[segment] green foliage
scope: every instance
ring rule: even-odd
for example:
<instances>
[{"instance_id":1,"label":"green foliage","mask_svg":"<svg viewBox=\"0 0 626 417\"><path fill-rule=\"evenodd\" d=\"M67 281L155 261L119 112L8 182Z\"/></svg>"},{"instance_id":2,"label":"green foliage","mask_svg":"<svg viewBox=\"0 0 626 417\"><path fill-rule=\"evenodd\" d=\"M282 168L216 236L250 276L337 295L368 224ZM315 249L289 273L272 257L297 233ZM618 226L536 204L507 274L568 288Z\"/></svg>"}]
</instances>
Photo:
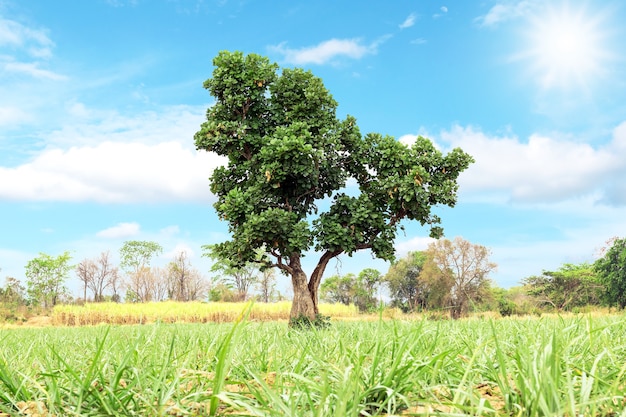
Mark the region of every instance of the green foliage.
<instances>
[{"instance_id":1,"label":"green foliage","mask_svg":"<svg viewBox=\"0 0 626 417\"><path fill-rule=\"evenodd\" d=\"M526 287L529 294L536 297L542 303L548 304L557 310L570 310L573 308L593 304L599 304L601 286L599 284L593 266L587 263L577 264L564 264L556 271L543 271L542 276L532 276L524 279L523 283Z\"/></svg>"},{"instance_id":2,"label":"green foliage","mask_svg":"<svg viewBox=\"0 0 626 417\"><path fill-rule=\"evenodd\" d=\"M398 260L392 264L384 278L390 292L392 304L405 312L421 310L427 307L428 303L428 289L426 285L419 277L423 268L427 255L423 252L410 252L403 258Z\"/></svg>"},{"instance_id":3,"label":"green foliage","mask_svg":"<svg viewBox=\"0 0 626 417\"><path fill-rule=\"evenodd\" d=\"M626 238L614 239L611 246L606 251L603 257L597 260L594 265L595 270L599 275L599 279L605 288L605 297L609 305L618 305L622 310L626 305Z\"/></svg>"},{"instance_id":4,"label":"green foliage","mask_svg":"<svg viewBox=\"0 0 626 417\"><path fill-rule=\"evenodd\" d=\"M438 237L442 234L439 218L430 212L432 207L440 204L454 206L457 198L457 178L474 160L458 148L443 156L428 139L420 137L410 148L391 137L374 133L362 136L352 116L339 120L336 115L337 104L321 80L308 70L284 68L279 75L277 65L258 55L223 51L214 58L214 75L203 84L217 102L207 110L207 119L194 137L196 148L228 157L228 164L214 170L210 180L211 190L218 198L214 206L220 218L228 222L233 239L215 246L215 253L239 266L255 260L257 249L268 251L273 261L266 265L280 268L293 276L302 276L300 257L311 248L323 253L308 286L317 289L329 258L369 248L377 258L391 260L394 256L393 242L401 220L414 220L431 227L431 235ZM354 196L342 192L349 177L356 179L360 195ZM331 198L330 210L319 214L317 204L324 198Z\"/></svg>"},{"instance_id":5,"label":"green foliage","mask_svg":"<svg viewBox=\"0 0 626 417\"><path fill-rule=\"evenodd\" d=\"M371 268L368 268L360 272L358 276L351 274L347 274L342 276L336 275L330 277L324 280L321 285L321 298L332 303L341 303L347 305L353 304L357 306L361 312L370 312L375 310L377 306L376 291L381 283L382 277L379 271Z\"/></svg>"},{"instance_id":6,"label":"green foliage","mask_svg":"<svg viewBox=\"0 0 626 417\"><path fill-rule=\"evenodd\" d=\"M232 302L237 301L238 295L233 291L232 286L226 283L222 282L217 282L212 287L209 292L208 297L209 301L216 302L222 301L227 302Z\"/></svg>"},{"instance_id":7,"label":"green foliage","mask_svg":"<svg viewBox=\"0 0 626 417\"><path fill-rule=\"evenodd\" d=\"M27 292L31 302L36 305L46 308L53 307L67 291L64 282L69 278L69 271L74 267L70 264L71 256L67 251L62 254L55 257L42 253L36 258L29 261L25 268L25 274L27 278Z\"/></svg>"},{"instance_id":8,"label":"green foliage","mask_svg":"<svg viewBox=\"0 0 626 417\"><path fill-rule=\"evenodd\" d=\"M128 272L136 272L150 265L150 263L153 257L163 252L163 248L157 242L147 241L126 241L120 249L120 264L121 268Z\"/></svg>"},{"instance_id":9,"label":"green foliage","mask_svg":"<svg viewBox=\"0 0 626 417\"><path fill-rule=\"evenodd\" d=\"M261 268L268 262L263 251L257 248L256 255L253 261L245 262L247 263L233 262L227 258L223 258L221 253L216 245L203 245L204 252L203 256L211 258L214 262L210 271L219 274L219 281L226 285L230 288L234 287L237 293L234 297L236 301L244 301L247 299L249 290L252 285L260 281ZM222 299L226 302L231 300Z\"/></svg>"}]
</instances>

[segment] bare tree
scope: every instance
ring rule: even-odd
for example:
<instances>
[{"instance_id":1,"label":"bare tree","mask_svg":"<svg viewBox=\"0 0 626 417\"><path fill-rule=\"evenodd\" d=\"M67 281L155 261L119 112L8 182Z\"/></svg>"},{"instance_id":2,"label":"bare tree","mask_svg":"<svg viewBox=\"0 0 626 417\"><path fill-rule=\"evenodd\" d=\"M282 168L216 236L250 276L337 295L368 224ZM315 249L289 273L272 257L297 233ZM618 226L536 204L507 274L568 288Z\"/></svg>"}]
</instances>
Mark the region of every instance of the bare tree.
<instances>
[{"instance_id":1,"label":"bare tree","mask_svg":"<svg viewBox=\"0 0 626 417\"><path fill-rule=\"evenodd\" d=\"M152 267L154 268L151 268L147 277L149 282L150 294L150 300L157 301L162 301L167 299L168 293L168 270L165 268Z\"/></svg>"},{"instance_id":2,"label":"bare tree","mask_svg":"<svg viewBox=\"0 0 626 417\"><path fill-rule=\"evenodd\" d=\"M442 279L450 279L452 283L450 292L451 316L456 319L467 313L470 303L478 300L485 294L489 287L488 274L498 266L489 261L490 250L481 245L471 243L457 236L453 241L446 239L440 239L429 245L427 252L429 260L435 267L429 273L440 275Z\"/></svg>"},{"instance_id":3,"label":"bare tree","mask_svg":"<svg viewBox=\"0 0 626 417\"><path fill-rule=\"evenodd\" d=\"M192 267L185 251L180 251L174 260L169 263L167 268L168 274L167 280L168 286L168 295L170 299L180 301L189 301L201 299L205 296L208 290L208 284L204 278L196 269Z\"/></svg>"},{"instance_id":4,"label":"bare tree","mask_svg":"<svg viewBox=\"0 0 626 417\"><path fill-rule=\"evenodd\" d=\"M95 278L97 271L97 267L94 261L89 259L85 259L76 266L76 273L79 279L83 284L84 293L83 297L83 301L86 302L87 300L87 290L90 284Z\"/></svg>"},{"instance_id":5,"label":"bare tree","mask_svg":"<svg viewBox=\"0 0 626 417\"><path fill-rule=\"evenodd\" d=\"M275 290L276 286L275 269L265 269L262 273L257 283L257 287L260 293L261 302L262 301L266 303L270 302L273 297Z\"/></svg>"},{"instance_id":6,"label":"bare tree","mask_svg":"<svg viewBox=\"0 0 626 417\"><path fill-rule=\"evenodd\" d=\"M191 271L190 265L185 251L181 251L175 258L175 259L168 264L168 295L170 299L180 301L189 301L189 283Z\"/></svg>"},{"instance_id":7,"label":"bare tree","mask_svg":"<svg viewBox=\"0 0 626 417\"><path fill-rule=\"evenodd\" d=\"M209 286L209 281L195 268L190 270L187 289L188 291L188 301L193 301L206 299L208 294Z\"/></svg>"},{"instance_id":8,"label":"bare tree","mask_svg":"<svg viewBox=\"0 0 626 417\"><path fill-rule=\"evenodd\" d=\"M100 257L95 260L86 259L80 262L76 268L76 272L80 280L84 285L84 300L87 301L87 289L91 290L94 302L100 302L104 300L104 292L107 288L115 286L119 278L118 268L113 266L110 260L110 252L106 251L101 253Z\"/></svg>"}]
</instances>

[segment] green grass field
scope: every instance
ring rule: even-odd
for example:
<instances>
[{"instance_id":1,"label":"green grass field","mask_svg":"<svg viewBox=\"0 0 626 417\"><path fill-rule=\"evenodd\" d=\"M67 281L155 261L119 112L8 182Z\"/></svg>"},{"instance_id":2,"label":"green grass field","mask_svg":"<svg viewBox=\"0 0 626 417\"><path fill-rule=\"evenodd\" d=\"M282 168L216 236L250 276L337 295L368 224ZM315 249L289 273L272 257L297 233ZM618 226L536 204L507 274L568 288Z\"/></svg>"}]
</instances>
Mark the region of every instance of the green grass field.
<instances>
[{"instance_id":1,"label":"green grass field","mask_svg":"<svg viewBox=\"0 0 626 417\"><path fill-rule=\"evenodd\" d=\"M510 416L626 416L626 317L617 315L587 316L440 321L419 320L333 321L331 328L319 330L293 330L283 322L191 323L73 327L17 328L0 330L0 416L28 415L51 416L199 416L222 415L265 416L367 416L371 415Z\"/></svg>"}]
</instances>

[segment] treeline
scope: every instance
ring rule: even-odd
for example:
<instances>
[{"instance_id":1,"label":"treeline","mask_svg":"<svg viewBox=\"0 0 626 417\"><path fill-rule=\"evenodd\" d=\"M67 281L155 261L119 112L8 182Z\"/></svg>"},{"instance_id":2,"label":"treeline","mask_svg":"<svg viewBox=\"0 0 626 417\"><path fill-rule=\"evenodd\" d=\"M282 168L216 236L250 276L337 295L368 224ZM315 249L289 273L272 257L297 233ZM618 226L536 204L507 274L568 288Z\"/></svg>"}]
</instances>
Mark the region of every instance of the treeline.
<instances>
[{"instance_id":1,"label":"treeline","mask_svg":"<svg viewBox=\"0 0 626 417\"><path fill-rule=\"evenodd\" d=\"M452 241L444 239L431 244L426 251L412 252L392 264L388 272L383 275L374 270L365 270L358 275L333 276L325 280L321 288L322 300L354 304L362 311L375 311L383 300L372 296L385 287L388 292L389 305L405 312L444 312L455 319L470 312L497 311L503 316L513 315L538 314L546 312L580 311L587 308L602 307L626 308L626 239L612 238L601 252L600 257L595 263L565 264L555 271L544 270L541 274L522 279L521 285L508 289L499 288L488 278L488 274L497 266L488 259L490 254L487 248L457 238Z\"/></svg>"},{"instance_id":2,"label":"treeline","mask_svg":"<svg viewBox=\"0 0 626 417\"><path fill-rule=\"evenodd\" d=\"M504 316L516 314L536 314L547 311L575 311L590 307L626 307L626 239L612 238L601 251L599 259L593 263L565 264L555 271L544 270L541 274L524 278L519 286L508 289L498 288L488 276L497 267L489 258L491 254L488 248L457 237L453 240L441 239L434 242L424 251L412 252L392 264L386 274L369 268L357 274L333 275L322 281L320 296L323 301L355 305L363 312L372 312L381 307L394 307L406 312L436 312L459 318L471 312L497 311ZM152 260L164 250L158 243L146 241L126 241L120 249L120 265L114 266L108 251L92 259L84 259L73 266L68 252L55 256L40 254L25 266L26 284L13 277L6 277L4 287L0 288L0 318L16 320L27 310L37 311L48 309L59 303L115 301L130 303L168 300L183 301L246 301L254 289L256 299L265 302L279 301L287 298L276 290L276 279L273 269L261 270L255 262L237 265L216 255L211 246L204 247L206 256L213 258L212 278L208 278L192 266L184 251L179 252L165 267L151 266ZM82 284L82 296L73 298L66 285L72 271Z\"/></svg>"},{"instance_id":3,"label":"treeline","mask_svg":"<svg viewBox=\"0 0 626 417\"><path fill-rule=\"evenodd\" d=\"M0 288L0 320L20 321L30 314L38 314L60 304L70 304L107 301L135 303L170 300L177 301L245 301L250 298L252 290L256 290L255 297L264 302L280 301L286 299L276 288L276 279L273 270L261 271L253 262L236 268L228 261L213 256L210 245L206 247L205 255L213 258L212 277L207 277L191 264L186 252L180 250L164 268L152 265L155 258L163 252L163 248L156 242L146 241L126 241L119 251L120 265L114 264L110 251L103 252L97 257L84 259L74 265L69 252L54 256L43 253L28 262L25 268L25 283L14 277L6 277L4 286ZM71 293L67 284L73 272L80 284L80 295L76 296Z\"/></svg>"}]
</instances>

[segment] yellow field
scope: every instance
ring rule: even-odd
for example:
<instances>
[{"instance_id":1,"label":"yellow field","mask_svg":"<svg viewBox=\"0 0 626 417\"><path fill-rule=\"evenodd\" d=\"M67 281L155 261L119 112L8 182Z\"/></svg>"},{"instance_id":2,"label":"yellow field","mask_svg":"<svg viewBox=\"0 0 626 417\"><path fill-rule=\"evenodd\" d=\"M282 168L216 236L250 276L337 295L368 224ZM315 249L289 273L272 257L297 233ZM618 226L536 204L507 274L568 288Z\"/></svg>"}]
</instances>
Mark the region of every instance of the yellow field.
<instances>
[{"instance_id":1,"label":"yellow field","mask_svg":"<svg viewBox=\"0 0 626 417\"><path fill-rule=\"evenodd\" d=\"M104 323L115 324L141 324L157 322L173 323L180 322L191 323L224 322L234 321L241 313L248 304L240 303L213 302L209 303L195 302L179 302L168 301L160 302L130 304L114 303L89 303L82 306L70 305L57 305L52 312L52 325L59 325L74 326L81 325L92 325ZM253 321L288 320L291 307L291 303L286 301L275 303L255 303L252 307L248 320ZM349 318L358 316L358 309L354 306L346 306L342 304L320 304L320 313L331 318Z\"/></svg>"}]
</instances>

